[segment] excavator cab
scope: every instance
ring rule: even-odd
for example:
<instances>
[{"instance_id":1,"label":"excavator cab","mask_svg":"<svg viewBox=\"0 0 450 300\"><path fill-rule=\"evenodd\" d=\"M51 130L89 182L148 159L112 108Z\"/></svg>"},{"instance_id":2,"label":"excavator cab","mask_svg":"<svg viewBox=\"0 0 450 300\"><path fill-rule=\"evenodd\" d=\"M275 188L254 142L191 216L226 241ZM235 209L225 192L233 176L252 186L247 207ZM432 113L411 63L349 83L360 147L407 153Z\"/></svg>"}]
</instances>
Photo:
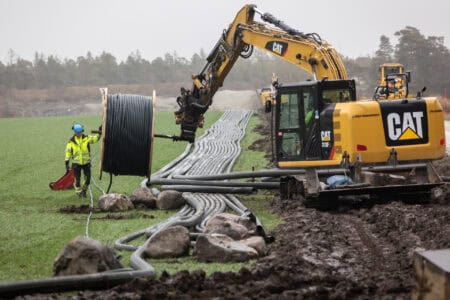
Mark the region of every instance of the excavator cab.
<instances>
[{"instance_id":1,"label":"excavator cab","mask_svg":"<svg viewBox=\"0 0 450 300\"><path fill-rule=\"evenodd\" d=\"M339 103L356 101L356 97L355 84L354 80L324 80L322 81L308 81L297 84L278 85L276 93L276 114L275 121L276 157L278 162L301 161L308 161L327 160L330 155L331 148L331 135L333 123L332 118L335 104Z\"/></svg>"}]
</instances>

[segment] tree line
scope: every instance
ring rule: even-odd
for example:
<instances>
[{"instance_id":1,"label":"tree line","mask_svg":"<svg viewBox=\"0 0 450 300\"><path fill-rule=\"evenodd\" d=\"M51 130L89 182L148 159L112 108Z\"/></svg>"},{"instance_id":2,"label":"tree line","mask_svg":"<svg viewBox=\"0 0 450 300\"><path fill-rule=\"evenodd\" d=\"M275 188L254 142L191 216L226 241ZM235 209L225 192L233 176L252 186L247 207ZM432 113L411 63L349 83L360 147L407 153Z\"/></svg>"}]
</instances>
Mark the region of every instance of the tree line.
<instances>
[{"instance_id":1,"label":"tree line","mask_svg":"<svg viewBox=\"0 0 450 300\"><path fill-rule=\"evenodd\" d=\"M101 86L119 84L149 84L189 82L191 75L200 71L206 62L206 55L203 49L189 59L178 56L176 52L166 54L162 57L158 57L150 61L142 57L139 51L132 52L124 61L119 61L110 53L104 52L97 56L93 56L90 52L75 59L61 59L53 55L46 56L40 53L36 53L32 61L16 57L11 49L10 54L10 59L7 63L0 62L0 88L31 89L45 89L58 87L79 86ZM418 29L409 26L396 32L397 44L392 44L389 38L384 35L380 37L379 46L374 55L355 58L343 57L350 78L355 78L358 86L358 94L366 96L370 96L379 79L378 67L383 63L390 62L398 62L404 64L406 69L412 72L411 90L416 91L426 85L431 94L443 94L450 85L450 51L444 44L444 38L435 36L425 36ZM224 83L227 88L244 89L252 89L259 88L269 85L272 73L276 73L282 82L288 82L304 80L310 76L293 65L276 58L262 51L256 51L248 60L239 59Z\"/></svg>"}]
</instances>

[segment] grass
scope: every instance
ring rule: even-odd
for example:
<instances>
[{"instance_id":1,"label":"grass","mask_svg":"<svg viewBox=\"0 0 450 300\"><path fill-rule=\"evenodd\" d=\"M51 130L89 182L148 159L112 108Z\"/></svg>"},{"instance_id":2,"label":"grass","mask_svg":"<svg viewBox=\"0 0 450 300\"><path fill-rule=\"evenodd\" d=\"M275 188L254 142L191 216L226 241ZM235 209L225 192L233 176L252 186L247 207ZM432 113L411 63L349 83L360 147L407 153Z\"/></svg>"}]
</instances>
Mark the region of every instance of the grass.
<instances>
[{"instance_id":1,"label":"grass","mask_svg":"<svg viewBox=\"0 0 450 300\"><path fill-rule=\"evenodd\" d=\"M253 169L257 170L269 168L269 161L264 157L266 153L262 152L252 151L248 149L253 143L255 141L262 138L260 134L254 131L254 128L262 122L257 114L255 116L251 118L248 124L246 135L241 142L241 154L237 160L233 168L233 171L247 170L249 171Z\"/></svg>"},{"instance_id":2,"label":"grass","mask_svg":"<svg viewBox=\"0 0 450 300\"><path fill-rule=\"evenodd\" d=\"M48 183L57 179L64 173L64 148L71 135L70 125L75 121L80 122L88 129L97 129L101 117L95 116L6 119L0 119L0 141L0 222L2 229L0 233L0 254L0 281L12 281L48 277L52 275L52 267L54 259L65 245L76 236L85 234L86 214L61 214L58 209L73 205L89 204L88 200L80 200L75 197L73 190L63 191L53 191L49 189ZM89 236L102 242L112 244L117 238L160 222L171 216L174 211L144 211L155 218L144 218L137 211L126 212L133 217L121 220L100 220L106 213L95 213L89 227ZM165 269L171 273L183 269L192 270L201 268L210 273L216 271L236 271L244 264L203 264L190 257L173 260L152 260L151 264L160 272ZM152 171L159 169L184 151L186 143L160 139L155 139ZM269 229L273 229L280 221L278 217L269 213L265 194L248 197L243 203L252 209ZM131 194L137 187L143 178L128 176L118 176L113 178L112 192ZM174 123L172 113L157 113L155 123L155 132L166 134L177 134L179 129ZM266 166L262 153L244 151L236 170L249 170L253 166ZM100 144L92 146L93 162L93 179L106 189L110 179L104 174L103 182L98 180L99 168L98 164ZM249 134L242 143L244 150L259 136L250 130L259 122L257 118L251 118L248 130ZM205 128L207 128L220 117L221 112L207 112ZM92 188L94 195L94 205L101 194L99 190ZM124 264L128 262L129 252L121 253L124 258ZM201 129L197 136L202 134Z\"/></svg>"}]
</instances>

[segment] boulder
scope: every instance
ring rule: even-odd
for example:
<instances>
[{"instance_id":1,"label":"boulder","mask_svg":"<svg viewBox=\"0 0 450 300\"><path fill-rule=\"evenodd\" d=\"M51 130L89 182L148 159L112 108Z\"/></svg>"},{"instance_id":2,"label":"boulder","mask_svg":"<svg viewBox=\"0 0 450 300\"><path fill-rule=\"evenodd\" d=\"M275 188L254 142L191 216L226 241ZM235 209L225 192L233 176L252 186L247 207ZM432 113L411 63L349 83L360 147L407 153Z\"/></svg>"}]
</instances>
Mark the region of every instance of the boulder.
<instances>
[{"instance_id":1,"label":"boulder","mask_svg":"<svg viewBox=\"0 0 450 300\"><path fill-rule=\"evenodd\" d=\"M82 236L78 236L67 244L55 260L53 267L54 276L61 276L72 275L89 274L101 272L114 269L123 268L120 262L112 249L107 246L103 245L98 241Z\"/></svg>"},{"instance_id":2,"label":"boulder","mask_svg":"<svg viewBox=\"0 0 450 300\"><path fill-rule=\"evenodd\" d=\"M212 217L206 224L205 228L204 233L213 233L224 234L234 239L235 240L239 240L247 238L255 234L256 230L256 225L249 218L227 213L221 213Z\"/></svg>"},{"instance_id":3,"label":"boulder","mask_svg":"<svg viewBox=\"0 0 450 300\"><path fill-rule=\"evenodd\" d=\"M213 262L243 262L258 256L258 252L252 248L223 234L202 234L198 236L194 249L194 254L200 261Z\"/></svg>"},{"instance_id":4,"label":"boulder","mask_svg":"<svg viewBox=\"0 0 450 300\"><path fill-rule=\"evenodd\" d=\"M145 250L146 255L153 258L178 257L185 255L189 253L190 244L190 240L189 233L188 229L182 226L177 225L177 226L170 227L158 232L152 237L150 242Z\"/></svg>"},{"instance_id":5,"label":"boulder","mask_svg":"<svg viewBox=\"0 0 450 300\"><path fill-rule=\"evenodd\" d=\"M110 193L112 194L106 194L101 196L98 201L99 208L103 211L125 211L131 209L135 208L134 207L130 199L125 195L114 193Z\"/></svg>"},{"instance_id":6,"label":"boulder","mask_svg":"<svg viewBox=\"0 0 450 300\"><path fill-rule=\"evenodd\" d=\"M162 210L177 209L184 205L186 200L182 197L182 193L177 191L171 190L166 190L159 193L156 200L156 204L157 208Z\"/></svg>"},{"instance_id":7,"label":"boulder","mask_svg":"<svg viewBox=\"0 0 450 300\"><path fill-rule=\"evenodd\" d=\"M263 237L259 236L253 236L246 239L239 241L242 243L256 250L259 256L265 256L267 252L266 242L265 241Z\"/></svg>"},{"instance_id":8,"label":"boulder","mask_svg":"<svg viewBox=\"0 0 450 300\"><path fill-rule=\"evenodd\" d=\"M146 187L140 187L134 191L130 197L130 199L133 204L135 208L152 209L156 208L156 197L152 194L151 190Z\"/></svg>"}]
</instances>

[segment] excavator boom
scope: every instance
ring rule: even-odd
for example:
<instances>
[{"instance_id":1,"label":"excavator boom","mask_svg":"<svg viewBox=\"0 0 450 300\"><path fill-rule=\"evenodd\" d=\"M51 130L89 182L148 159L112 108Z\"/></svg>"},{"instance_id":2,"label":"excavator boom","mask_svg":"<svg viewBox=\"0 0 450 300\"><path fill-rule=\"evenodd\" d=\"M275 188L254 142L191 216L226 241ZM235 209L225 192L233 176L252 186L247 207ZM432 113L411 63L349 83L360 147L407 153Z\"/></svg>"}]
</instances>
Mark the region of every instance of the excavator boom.
<instances>
[{"instance_id":1,"label":"excavator boom","mask_svg":"<svg viewBox=\"0 0 450 300\"><path fill-rule=\"evenodd\" d=\"M175 113L176 123L181 125L181 134L180 139L194 142L196 129L203 126L203 115L211 104L214 95L223 84L226 77L236 61L239 57L248 58L252 53L254 46L296 65L312 75L314 80L323 80L346 79L347 75L344 65L337 51L316 33L302 33L290 27L270 14L261 12L253 5L246 5L239 11L227 30L223 33L207 58L207 62L199 74L192 76L193 84L190 90L181 87L181 94L177 99L180 109ZM259 14L263 22L254 21L255 14Z\"/></svg>"}]
</instances>

